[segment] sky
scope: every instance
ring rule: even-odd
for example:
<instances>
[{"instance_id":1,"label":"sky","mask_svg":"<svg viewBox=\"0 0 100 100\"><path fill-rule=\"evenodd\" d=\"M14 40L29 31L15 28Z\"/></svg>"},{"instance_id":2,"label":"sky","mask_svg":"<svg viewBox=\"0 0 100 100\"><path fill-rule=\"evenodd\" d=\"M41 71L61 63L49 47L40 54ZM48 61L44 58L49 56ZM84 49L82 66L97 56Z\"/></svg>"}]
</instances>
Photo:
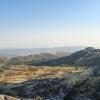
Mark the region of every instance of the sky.
<instances>
[{"instance_id":1,"label":"sky","mask_svg":"<svg viewBox=\"0 0 100 100\"><path fill-rule=\"evenodd\" d=\"M70 46L87 46L100 47L100 0L0 0L0 48L34 48L51 47Z\"/></svg>"}]
</instances>

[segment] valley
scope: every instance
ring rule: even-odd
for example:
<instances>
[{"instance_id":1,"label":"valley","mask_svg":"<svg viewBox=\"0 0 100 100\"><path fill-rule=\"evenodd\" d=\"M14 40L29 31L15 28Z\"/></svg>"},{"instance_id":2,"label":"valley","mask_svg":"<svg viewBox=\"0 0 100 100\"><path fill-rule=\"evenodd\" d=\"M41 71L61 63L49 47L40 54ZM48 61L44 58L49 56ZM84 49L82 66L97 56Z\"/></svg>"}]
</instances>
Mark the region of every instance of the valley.
<instances>
[{"instance_id":1,"label":"valley","mask_svg":"<svg viewBox=\"0 0 100 100\"><path fill-rule=\"evenodd\" d=\"M71 54L71 55L60 57L55 56L52 54L44 53L36 55L16 57L12 57L8 58L2 57L0 60L1 60L0 67L0 100L99 100L100 96L100 68L98 58L99 60L100 50L95 49L93 48L87 48L85 49ZM95 64L96 66L93 65Z\"/></svg>"}]
</instances>

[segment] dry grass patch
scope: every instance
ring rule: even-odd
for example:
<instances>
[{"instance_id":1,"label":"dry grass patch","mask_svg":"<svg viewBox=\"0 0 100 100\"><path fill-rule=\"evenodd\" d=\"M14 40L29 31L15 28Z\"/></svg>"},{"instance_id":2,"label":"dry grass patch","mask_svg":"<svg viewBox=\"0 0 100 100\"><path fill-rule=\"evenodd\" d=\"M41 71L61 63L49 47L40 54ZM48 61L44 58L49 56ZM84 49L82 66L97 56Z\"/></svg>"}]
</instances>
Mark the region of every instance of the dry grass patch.
<instances>
[{"instance_id":1,"label":"dry grass patch","mask_svg":"<svg viewBox=\"0 0 100 100\"><path fill-rule=\"evenodd\" d=\"M70 73L76 72L80 70L76 70L75 67L62 67L58 66L50 67L47 66L35 67L34 66L32 67L21 65L13 65L15 66L11 66L3 71L3 72L0 73L0 83L18 83L33 79L43 79L50 78L63 77L65 74Z\"/></svg>"}]
</instances>

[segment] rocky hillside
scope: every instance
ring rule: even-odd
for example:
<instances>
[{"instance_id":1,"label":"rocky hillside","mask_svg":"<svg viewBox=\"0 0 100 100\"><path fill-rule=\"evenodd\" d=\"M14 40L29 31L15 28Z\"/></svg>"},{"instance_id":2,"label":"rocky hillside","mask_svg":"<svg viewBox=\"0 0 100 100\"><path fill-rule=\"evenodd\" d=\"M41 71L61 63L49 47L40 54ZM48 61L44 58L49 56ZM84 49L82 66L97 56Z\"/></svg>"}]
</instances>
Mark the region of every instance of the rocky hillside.
<instances>
[{"instance_id":1,"label":"rocky hillside","mask_svg":"<svg viewBox=\"0 0 100 100\"><path fill-rule=\"evenodd\" d=\"M10 99L13 100L100 100L100 69L99 67L95 68L87 68L89 69L82 68L78 68L78 70L75 70L75 68L71 68L71 70L69 66L69 68L57 67L45 67L41 68L40 66L40 70L37 68L36 75L39 75L37 79L36 77L34 80L35 74L33 72L33 78L29 78L28 80L22 82L12 83L16 80L14 79L8 82L7 81L3 83L1 81L0 86L0 94L3 94L8 98L7 94L8 95L18 98L21 98L19 99ZM61 71L65 74L59 74L61 73ZM16 78L18 78L18 76L16 73ZM41 99L34 99L36 98L43 98ZM39 74L38 71L38 70L41 72ZM44 71L42 73L41 70ZM54 76L52 75L54 72ZM24 73L25 75L27 74L25 73ZM31 71L33 71L32 69ZM23 74L22 72L21 74ZM7 77L9 77L8 75ZM47 73L44 73L45 72ZM48 73L49 72L51 73ZM60 75L60 78L59 76ZM43 77L45 78L42 78Z\"/></svg>"},{"instance_id":2,"label":"rocky hillside","mask_svg":"<svg viewBox=\"0 0 100 100\"><path fill-rule=\"evenodd\" d=\"M33 99L39 96L43 98L43 100L45 100L47 98L55 97L58 93L59 95L59 89L62 87L61 82L65 79L64 76L73 74L81 72L81 70L80 69L76 70L75 67L50 67L46 66L40 67L36 67L20 65L12 66L13 65L9 66L2 67L2 70L0 72L0 94L8 95L20 98L23 98L30 100L31 97L31 100L35 100ZM9 97L7 96L6 96L7 98ZM11 100L13 100L12 98ZM16 100L18 100L17 98ZM24 99L20 99L22 100Z\"/></svg>"},{"instance_id":3,"label":"rocky hillside","mask_svg":"<svg viewBox=\"0 0 100 100\"><path fill-rule=\"evenodd\" d=\"M74 53L69 56L59 58L52 58L49 54L49 57L47 56L48 54L45 56L43 56L44 54L37 56L35 54L35 57L31 56L21 57L21 59L17 58L17 60L13 58L12 62L8 64L22 64L25 63L31 65L51 65L49 66L36 66L16 65L2 65L0 68L0 94L1 94L0 100L1 100L1 98L7 98L6 100L10 100L8 98L12 98L11 100L100 100L100 50L98 49L91 48L87 48L85 49ZM54 66L56 65L62 65L60 66ZM16 62L18 59L18 63L16 63ZM19 61L21 61L21 63L19 63ZM24 59L25 60L20 60L22 59ZM46 59L50 58L49 59L49 60ZM11 60L12 59L8 60L11 61ZM15 60L15 63L12 63L14 62ZM27 62L22 62L25 61ZM30 62L32 63L27 63ZM62 66L64 65L65 67ZM92 67L87 67L90 66ZM35 58L35 62L34 60Z\"/></svg>"},{"instance_id":4,"label":"rocky hillside","mask_svg":"<svg viewBox=\"0 0 100 100\"><path fill-rule=\"evenodd\" d=\"M71 55L71 52L58 51L56 52L52 52L50 53L59 57L63 57Z\"/></svg>"},{"instance_id":5,"label":"rocky hillside","mask_svg":"<svg viewBox=\"0 0 100 100\"><path fill-rule=\"evenodd\" d=\"M6 63L9 59L8 57L2 57L1 55L0 60L0 66Z\"/></svg>"},{"instance_id":6,"label":"rocky hillside","mask_svg":"<svg viewBox=\"0 0 100 100\"><path fill-rule=\"evenodd\" d=\"M53 60L40 63L34 64L33 62L33 65L47 65L51 66L60 65L69 65L84 66L100 66L100 49L95 49L91 47L87 48L83 50L73 53L69 56L64 57L56 59L57 60Z\"/></svg>"}]
</instances>

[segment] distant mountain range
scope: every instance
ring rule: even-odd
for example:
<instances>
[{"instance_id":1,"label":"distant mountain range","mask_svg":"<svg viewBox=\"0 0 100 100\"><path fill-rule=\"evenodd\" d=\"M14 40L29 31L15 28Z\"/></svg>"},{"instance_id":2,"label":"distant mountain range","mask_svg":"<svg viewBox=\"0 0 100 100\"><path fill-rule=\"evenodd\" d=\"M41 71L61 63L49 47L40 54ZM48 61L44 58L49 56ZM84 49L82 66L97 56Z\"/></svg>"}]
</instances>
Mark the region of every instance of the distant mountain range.
<instances>
[{"instance_id":1,"label":"distant mountain range","mask_svg":"<svg viewBox=\"0 0 100 100\"><path fill-rule=\"evenodd\" d=\"M58 51L60 52L45 53L41 53L32 55L24 56L10 57L12 58L7 57L9 58L5 57L0 57L0 62L1 64L14 65L18 65L22 64L26 65L39 66L63 66L67 65L76 66L100 66L100 49L95 49L91 47L87 47L89 48L86 48L82 50L72 53L66 52L62 52Z\"/></svg>"},{"instance_id":2,"label":"distant mountain range","mask_svg":"<svg viewBox=\"0 0 100 100\"><path fill-rule=\"evenodd\" d=\"M0 49L0 56L10 57L19 56L24 56L36 54L43 53L48 53L61 52L72 52L70 53L75 52L83 49L86 47L80 46L68 46L64 47L60 47L48 48L40 48L26 49Z\"/></svg>"},{"instance_id":3,"label":"distant mountain range","mask_svg":"<svg viewBox=\"0 0 100 100\"><path fill-rule=\"evenodd\" d=\"M71 54L70 56L63 57L53 60L40 63L34 64L33 62L33 65L37 66L41 66L39 65L44 66L56 66L60 65L58 66L63 65L68 65L83 66L100 66L100 49L95 49L91 47L89 47L85 49Z\"/></svg>"}]
</instances>

